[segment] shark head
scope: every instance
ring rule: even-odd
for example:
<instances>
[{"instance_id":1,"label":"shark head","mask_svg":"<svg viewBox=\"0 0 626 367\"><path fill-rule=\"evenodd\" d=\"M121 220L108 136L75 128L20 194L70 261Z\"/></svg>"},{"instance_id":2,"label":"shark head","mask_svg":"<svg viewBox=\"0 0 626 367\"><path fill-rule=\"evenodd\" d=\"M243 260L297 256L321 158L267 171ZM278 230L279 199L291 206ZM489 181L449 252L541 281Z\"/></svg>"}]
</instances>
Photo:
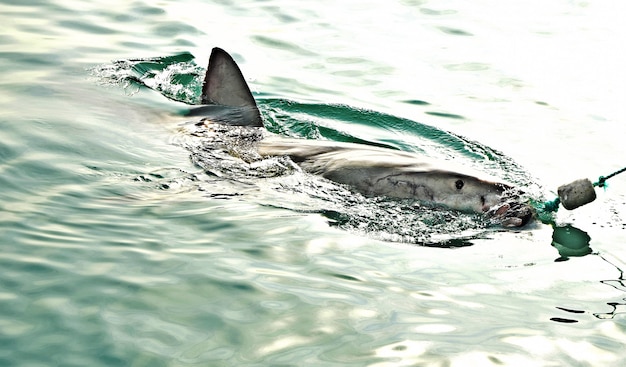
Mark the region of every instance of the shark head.
<instances>
[{"instance_id":1,"label":"shark head","mask_svg":"<svg viewBox=\"0 0 626 367\"><path fill-rule=\"evenodd\" d=\"M420 168L415 172L408 171L397 174L391 173L378 178L375 183L370 181L368 190L378 195L386 195L391 197L412 198L464 212L483 214L494 224L498 224L507 227L518 227L523 226L531 220L534 212L531 206L520 199L522 193L508 184L498 182L488 179L483 179L476 176L449 171L435 169L431 170Z\"/></svg>"},{"instance_id":2,"label":"shark head","mask_svg":"<svg viewBox=\"0 0 626 367\"><path fill-rule=\"evenodd\" d=\"M478 178L478 177L450 171L438 170L436 169L426 173L422 172L418 173L419 179L413 180L406 176L407 182L419 182L423 184L423 188L429 190L429 194L433 202L444 205L449 208L461 211L481 213L487 212L494 206L500 203L504 191L510 188L508 185Z\"/></svg>"}]
</instances>

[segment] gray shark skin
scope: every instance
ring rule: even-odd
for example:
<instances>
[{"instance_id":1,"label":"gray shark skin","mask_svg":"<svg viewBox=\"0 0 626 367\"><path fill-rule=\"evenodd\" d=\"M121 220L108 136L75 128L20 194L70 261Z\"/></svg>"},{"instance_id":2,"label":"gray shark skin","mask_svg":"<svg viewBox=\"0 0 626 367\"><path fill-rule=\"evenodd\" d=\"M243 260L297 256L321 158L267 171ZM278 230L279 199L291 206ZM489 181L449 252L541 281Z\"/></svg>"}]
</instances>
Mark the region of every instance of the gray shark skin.
<instances>
[{"instance_id":1,"label":"gray shark skin","mask_svg":"<svg viewBox=\"0 0 626 367\"><path fill-rule=\"evenodd\" d=\"M445 167L443 162L429 160L415 154L359 144L270 137L259 142L258 151L261 156L288 156L304 170L310 173L319 175L336 182L348 185L368 196L384 196L402 199L414 199L424 202L440 204L452 209L467 212L483 213L501 202L502 195L509 186L484 179L451 167Z\"/></svg>"},{"instance_id":2,"label":"gray shark skin","mask_svg":"<svg viewBox=\"0 0 626 367\"><path fill-rule=\"evenodd\" d=\"M451 166L449 162L434 161L417 154L361 144L286 138L267 133L256 147L260 157L287 156L305 171L348 186L367 196L383 196L400 199L413 199L424 203L444 206L451 209L465 212L484 213L496 222L506 227L522 227L533 218L533 210L529 205L515 202L515 190L508 184ZM206 124L216 123L235 126L263 127L262 119L254 99L237 64L227 52L219 48L214 48L211 54L202 92L202 103L208 105L195 108L190 115L207 117L201 120Z\"/></svg>"}]
</instances>

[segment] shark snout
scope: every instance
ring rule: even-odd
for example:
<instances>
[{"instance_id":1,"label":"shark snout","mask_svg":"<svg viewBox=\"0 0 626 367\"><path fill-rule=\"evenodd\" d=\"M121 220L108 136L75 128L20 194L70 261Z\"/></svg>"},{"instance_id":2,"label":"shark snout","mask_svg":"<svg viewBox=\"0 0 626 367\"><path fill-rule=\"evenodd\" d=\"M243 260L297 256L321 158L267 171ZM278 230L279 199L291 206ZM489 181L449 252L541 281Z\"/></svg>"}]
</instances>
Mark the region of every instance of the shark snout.
<instances>
[{"instance_id":1,"label":"shark snout","mask_svg":"<svg viewBox=\"0 0 626 367\"><path fill-rule=\"evenodd\" d=\"M492 192L485 194L480 197L482 204L482 210L493 224L497 224L506 227L522 227L532 220L534 214L534 210L532 206L524 201L524 196L522 191L509 185L497 184L497 188L496 193Z\"/></svg>"}]
</instances>

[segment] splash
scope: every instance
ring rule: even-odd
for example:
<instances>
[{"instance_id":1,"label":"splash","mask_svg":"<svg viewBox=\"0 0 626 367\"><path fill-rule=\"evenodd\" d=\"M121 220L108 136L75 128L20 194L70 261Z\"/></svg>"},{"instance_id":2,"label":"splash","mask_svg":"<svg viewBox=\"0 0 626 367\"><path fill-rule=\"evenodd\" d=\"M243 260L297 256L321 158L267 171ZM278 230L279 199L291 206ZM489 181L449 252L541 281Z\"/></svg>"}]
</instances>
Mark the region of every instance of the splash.
<instances>
[{"instance_id":1,"label":"splash","mask_svg":"<svg viewBox=\"0 0 626 367\"><path fill-rule=\"evenodd\" d=\"M134 86L153 89L169 99L189 104L199 104L202 85L203 69L197 66L194 61L194 56L189 53L182 53L173 56L163 57L118 60L111 63L97 66L91 69L91 73L104 85L121 85L127 90Z\"/></svg>"}]
</instances>

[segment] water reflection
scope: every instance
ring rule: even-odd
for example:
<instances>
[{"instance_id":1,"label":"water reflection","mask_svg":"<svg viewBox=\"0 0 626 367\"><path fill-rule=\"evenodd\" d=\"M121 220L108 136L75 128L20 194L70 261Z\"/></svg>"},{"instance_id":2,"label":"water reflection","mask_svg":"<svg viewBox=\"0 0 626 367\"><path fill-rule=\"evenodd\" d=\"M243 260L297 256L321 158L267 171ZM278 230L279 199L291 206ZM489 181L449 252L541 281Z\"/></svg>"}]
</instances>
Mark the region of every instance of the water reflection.
<instances>
[{"instance_id":1,"label":"water reflection","mask_svg":"<svg viewBox=\"0 0 626 367\"><path fill-rule=\"evenodd\" d=\"M610 260L606 258L609 256L605 255L599 254L599 256L606 262L614 267L619 272L619 276L617 279L613 279L605 280L601 281L602 284L608 285L622 292L626 292L626 281L624 278L624 271L616 264L617 260ZM621 314L626 314L626 298L622 298L622 302L610 302L606 303L613 309L609 312L605 313L594 313L594 316L600 319L613 319L616 315Z\"/></svg>"},{"instance_id":2,"label":"water reflection","mask_svg":"<svg viewBox=\"0 0 626 367\"><path fill-rule=\"evenodd\" d=\"M622 292L626 292L626 281L624 278L624 272L616 260L612 261L608 259L608 255L604 255L597 252L594 253L590 246L591 238L588 233L580 229L569 224L563 225L558 225L552 222L553 232L551 245L556 248L560 256L556 261L566 261L571 257L582 257L591 254L599 256L604 261L616 269L619 273L619 277L615 279L602 280L600 283L610 286ZM611 307L611 311L602 313L592 313L596 318L603 319L613 319L616 315L626 313L626 298L622 298L622 302L607 302L607 305ZM573 319L558 317L552 317L551 321L562 323L576 323L579 321ZM575 314L581 314L586 312L584 311L561 307L556 307L557 309Z\"/></svg>"},{"instance_id":3,"label":"water reflection","mask_svg":"<svg viewBox=\"0 0 626 367\"><path fill-rule=\"evenodd\" d=\"M569 224L561 226L553 225L552 246L556 248L561 257L555 261L564 261L571 257L578 257L585 256L593 252L589 245L591 238L588 233Z\"/></svg>"}]
</instances>

